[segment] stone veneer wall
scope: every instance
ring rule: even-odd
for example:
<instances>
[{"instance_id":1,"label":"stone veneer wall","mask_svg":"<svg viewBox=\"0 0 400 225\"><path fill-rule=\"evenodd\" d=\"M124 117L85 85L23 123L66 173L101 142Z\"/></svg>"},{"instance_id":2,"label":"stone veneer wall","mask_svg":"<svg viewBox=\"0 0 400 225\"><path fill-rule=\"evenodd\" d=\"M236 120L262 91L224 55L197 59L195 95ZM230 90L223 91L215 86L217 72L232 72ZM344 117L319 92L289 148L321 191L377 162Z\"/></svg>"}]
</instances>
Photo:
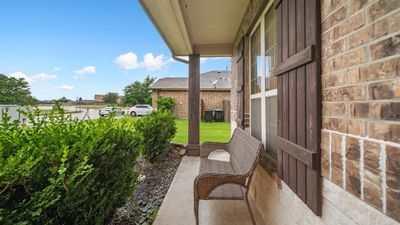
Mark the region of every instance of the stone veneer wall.
<instances>
[{"instance_id":1,"label":"stone veneer wall","mask_svg":"<svg viewBox=\"0 0 400 225\"><path fill-rule=\"evenodd\" d=\"M322 51L323 127L321 149L322 147L322 175L338 186L387 215L400 222L400 0L343 0L331 1L323 0L322 5Z\"/></svg>"},{"instance_id":2,"label":"stone veneer wall","mask_svg":"<svg viewBox=\"0 0 400 225\"><path fill-rule=\"evenodd\" d=\"M321 145L323 185L322 189L323 203L322 217L315 216L308 208L288 187L285 183L278 183L275 179L276 174L259 165L254 175L250 192L266 224L399 224L395 220L400 221L400 58L400 0L321 0L322 28L322 48L323 125ZM244 19L235 39L232 61L232 96L231 111L232 127L235 127L236 111L236 47L243 36L247 33L260 10L267 0L251 0ZM247 91L245 100L249 99Z\"/></svg>"}]
</instances>

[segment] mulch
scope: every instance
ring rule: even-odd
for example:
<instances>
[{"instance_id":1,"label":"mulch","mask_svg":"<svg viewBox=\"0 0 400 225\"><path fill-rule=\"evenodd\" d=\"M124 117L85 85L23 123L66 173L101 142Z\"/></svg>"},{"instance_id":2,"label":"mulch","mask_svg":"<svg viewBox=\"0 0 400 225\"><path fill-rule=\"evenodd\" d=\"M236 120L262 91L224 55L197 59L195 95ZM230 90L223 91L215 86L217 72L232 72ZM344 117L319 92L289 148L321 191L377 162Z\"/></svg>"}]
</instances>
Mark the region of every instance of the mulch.
<instances>
[{"instance_id":1,"label":"mulch","mask_svg":"<svg viewBox=\"0 0 400 225\"><path fill-rule=\"evenodd\" d=\"M137 184L134 196L130 199L127 202L124 206L116 209L110 220L109 225L128 225L136 224L140 225L147 224L152 224L165 196L177 170L177 169L186 150L184 146L176 144L171 144L169 151L164 155L159 157L155 162L151 163L142 158L138 159L137 170L141 175Z\"/></svg>"}]
</instances>

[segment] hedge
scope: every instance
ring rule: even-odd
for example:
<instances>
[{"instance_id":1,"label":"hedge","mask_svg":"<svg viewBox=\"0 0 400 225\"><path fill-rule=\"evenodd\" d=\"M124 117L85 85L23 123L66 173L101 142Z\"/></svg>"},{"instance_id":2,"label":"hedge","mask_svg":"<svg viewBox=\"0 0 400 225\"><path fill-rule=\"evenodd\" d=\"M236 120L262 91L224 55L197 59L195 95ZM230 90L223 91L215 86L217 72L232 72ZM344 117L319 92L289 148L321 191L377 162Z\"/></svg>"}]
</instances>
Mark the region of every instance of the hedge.
<instances>
[{"instance_id":1,"label":"hedge","mask_svg":"<svg viewBox=\"0 0 400 225\"><path fill-rule=\"evenodd\" d=\"M62 114L53 113L39 118L30 112L29 117L31 122L29 126L23 125L16 121L11 121L8 116L4 116L0 123L0 224L81 224L104 224L113 209L122 205L134 193L137 176L135 169L136 159L139 153L138 148L139 141L133 124L127 120L117 122L112 116L89 121L78 121L66 116Z\"/></svg>"}]
</instances>

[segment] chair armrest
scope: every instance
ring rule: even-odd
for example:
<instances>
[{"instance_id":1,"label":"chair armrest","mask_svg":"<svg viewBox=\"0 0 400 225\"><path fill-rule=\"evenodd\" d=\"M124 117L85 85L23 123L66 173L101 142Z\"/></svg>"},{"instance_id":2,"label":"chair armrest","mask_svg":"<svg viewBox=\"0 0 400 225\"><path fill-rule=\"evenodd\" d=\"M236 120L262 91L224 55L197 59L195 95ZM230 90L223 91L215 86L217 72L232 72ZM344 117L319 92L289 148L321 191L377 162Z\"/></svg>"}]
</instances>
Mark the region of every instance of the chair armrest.
<instances>
[{"instance_id":1,"label":"chair armrest","mask_svg":"<svg viewBox=\"0 0 400 225\"><path fill-rule=\"evenodd\" d=\"M196 177L194 183L194 189L195 197L198 199L207 199L209 194L216 188L219 186L230 183L234 183L242 186L245 187L247 177L243 175L226 174L212 173L204 173L206 174L201 174Z\"/></svg>"},{"instance_id":2,"label":"chair armrest","mask_svg":"<svg viewBox=\"0 0 400 225\"><path fill-rule=\"evenodd\" d=\"M228 150L227 147L228 149L227 143L211 142L204 142L200 147L200 157L208 157L209 154L213 151L217 149L222 149L226 151Z\"/></svg>"}]
</instances>

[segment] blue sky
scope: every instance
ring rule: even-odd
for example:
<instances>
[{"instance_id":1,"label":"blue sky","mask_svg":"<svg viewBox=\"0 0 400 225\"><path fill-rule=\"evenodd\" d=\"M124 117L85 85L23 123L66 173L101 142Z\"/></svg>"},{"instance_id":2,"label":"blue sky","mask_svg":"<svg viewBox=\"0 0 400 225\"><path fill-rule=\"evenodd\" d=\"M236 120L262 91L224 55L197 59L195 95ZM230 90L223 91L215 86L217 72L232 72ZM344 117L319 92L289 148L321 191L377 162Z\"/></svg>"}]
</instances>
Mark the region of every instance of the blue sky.
<instances>
[{"instance_id":1,"label":"blue sky","mask_svg":"<svg viewBox=\"0 0 400 225\"><path fill-rule=\"evenodd\" d=\"M137 80L142 81L147 74L159 78L169 76L187 76L187 65L171 60L171 54L168 48L136 0L0 0L0 28L0 73L17 77L24 77L29 81L33 95L39 99L57 99L64 96L73 99L80 97L87 99L93 99L94 94L112 91L122 94L122 89L128 84ZM202 59L201 72L212 70L224 70L230 66L230 58Z\"/></svg>"}]
</instances>

